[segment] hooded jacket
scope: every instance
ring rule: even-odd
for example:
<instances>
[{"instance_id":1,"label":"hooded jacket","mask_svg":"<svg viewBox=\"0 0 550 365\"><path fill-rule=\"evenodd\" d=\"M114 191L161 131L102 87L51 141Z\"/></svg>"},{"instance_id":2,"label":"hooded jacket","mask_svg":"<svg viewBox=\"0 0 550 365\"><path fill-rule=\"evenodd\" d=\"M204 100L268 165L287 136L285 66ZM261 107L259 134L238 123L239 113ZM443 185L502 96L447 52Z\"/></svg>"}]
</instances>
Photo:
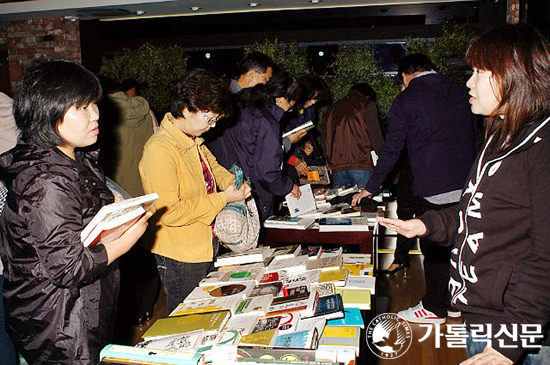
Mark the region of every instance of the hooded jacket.
<instances>
[{"instance_id":1,"label":"hooded jacket","mask_svg":"<svg viewBox=\"0 0 550 365\"><path fill-rule=\"evenodd\" d=\"M76 160L72 160L56 148L42 148L32 144L18 144L15 148L0 156L0 179L4 181L9 189L7 200L0 222L1 229L0 252L5 267L3 292L5 303L7 330L25 359L31 364L96 364L99 360L99 352L111 340L119 287L119 277L117 264L109 265L105 247L101 244L87 248L83 247L80 238L80 232L102 206L113 201L113 196L104 183L104 177L98 165L96 152L77 152Z\"/></svg>"},{"instance_id":2,"label":"hooded jacket","mask_svg":"<svg viewBox=\"0 0 550 365\"><path fill-rule=\"evenodd\" d=\"M493 324L492 347L516 363L527 350L525 337L521 335L522 324L539 324L547 332L550 318L550 192L550 118L543 121L534 122L524 128L511 146L499 153L495 142L490 138L475 161L458 205L449 209L429 212L420 217L427 227L427 235L431 240L454 242L452 253L449 288L453 307L462 312L463 317L469 326L476 324ZM513 342L507 335L495 336L504 324L511 334L515 324L519 335Z\"/></svg>"}]
</instances>

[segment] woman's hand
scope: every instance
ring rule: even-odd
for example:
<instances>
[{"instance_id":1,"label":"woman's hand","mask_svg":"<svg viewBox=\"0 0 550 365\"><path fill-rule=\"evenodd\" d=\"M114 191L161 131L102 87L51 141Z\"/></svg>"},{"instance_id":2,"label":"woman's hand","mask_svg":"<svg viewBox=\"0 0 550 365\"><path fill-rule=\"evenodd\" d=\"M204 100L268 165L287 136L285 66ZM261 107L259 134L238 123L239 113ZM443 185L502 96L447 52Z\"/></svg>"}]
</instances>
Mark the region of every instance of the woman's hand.
<instances>
[{"instance_id":1,"label":"woman's hand","mask_svg":"<svg viewBox=\"0 0 550 365\"><path fill-rule=\"evenodd\" d=\"M396 232L408 238L412 238L417 236L421 236L425 234L427 230L426 227L422 221L418 219L413 219L405 221L397 219L377 217L378 222L383 226Z\"/></svg>"},{"instance_id":2,"label":"woman's hand","mask_svg":"<svg viewBox=\"0 0 550 365\"><path fill-rule=\"evenodd\" d=\"M147 220L153 215L149 211L145 213L131 226L118 238L110 242L104 243L102 244L105 246L108 258L108 265L130 250L134 244L138 241L145 231L148 225Z\"/></svg>"},{"instance_id":3,"label":"woman's hand","mask_svg":"<svg viewBox=\"0 0 550 365\"><path fill-rule=\"evenodd\" d=\"M512 365L513 363L512 361L497 351L490 347L486 347L484 351L460 363L459 365Z\"/></svg>"},{"instance_id":4,"label":"woman's hand","mask_svg":"<svg viewBox=\"0 0 550 365\"><path fill-rule=\"evenodd\" d=\"M240 201L244 200L250 196L251 194L251 187L246 183L245 183L237 190L235 186L233 180L233 183L229 185L225 191L224 192L226 196L227 202L227 203L231 203Z\"/></svg>"},{"instance_id":5,"label":"woman's hand","mask_svg":"<svg viewBox=\"0 0 550 365\"><path fill-rule=\"evenodd\" d=\"M296 159L294 166L298 174L307 176L308 170L307 168L308 166L306 162L300 159Z\"/></svg>"},{"instance_id":6,"label":"woman's hand","mask_svg":"<svg viewBox=\"0 0 550 365\"><path fill-rule=\"evenodd\" d=\"M356 194L353 196L351 205L352 207L360 203L361 200L365 197L369 197L373 196L373 194L366 190L362 190L360 193Z\"/></svg>"},{"instance_id":7,"label":"woman's hand","mask_svg":"<svg viewBox=\"0 0 550 365\"><path fill-rule=\"evenodd\" d=\"M298 185L294 184L293 187L292 191L290 192L293 197L297 199L300 199L301 194L301 190L300 190Z\"/></svg>"},{"instance_id":8,"label":"woman's hand","mask_svg":"<svg viewBox=\"0 0 550 365\"><path fill-rule=\"evenodd\" d=\"M296 132L288 136L288 137L293 145L295 143L297 142L303 138L307 133L307 131L302 129L302 130Z\"/></svg>"}]
</instances>

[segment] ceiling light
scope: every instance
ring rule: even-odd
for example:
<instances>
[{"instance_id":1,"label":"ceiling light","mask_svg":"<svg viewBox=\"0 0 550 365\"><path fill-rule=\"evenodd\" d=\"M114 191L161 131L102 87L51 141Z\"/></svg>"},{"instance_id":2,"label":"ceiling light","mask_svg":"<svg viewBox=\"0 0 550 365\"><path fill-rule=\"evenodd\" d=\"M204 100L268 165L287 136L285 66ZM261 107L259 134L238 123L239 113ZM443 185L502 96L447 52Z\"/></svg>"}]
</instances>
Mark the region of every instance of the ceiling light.
<instances>
[{"instance_id":1,"label":"ceiling light","mask_svg":"<svg viewBox=\"0 0 550 365\"><path fill-rule=\"evenodd\" d=\"M136 15L140 16L146 13L144 12L146 11L141 10L137 10L136 13Z\"/></svg>"},{"instance_id":2,"label":"ceiling light","mask_svg":"<svg viewBox=\"0 0 550 365\"><path fill-rule=\"evenodd\" d=\"M322 0L308 0L313 4L318 4L322 2Z\"/></svg>"},{"instance_id":3,"label":"ceiling light","mask_svg":"<svg viewBox=\"0 0 550 365\"><path fill-rule=\"evenodd\" d=\"M254 2L252 2L248 4L250 7L256 7L260 6L260 3Z\"/></svg>"},{"instance_id":4,"label":"ceiling light","mask_svg":"<svg viewBox=\"0 0 550 365\"><path fill-rule=\"evenodd\" d=\"M194 6L189 8L191 9L189 10L193 10L191 11L196 12L200 10L201 8L202 7Z\"/></svg>"}]
</instances>

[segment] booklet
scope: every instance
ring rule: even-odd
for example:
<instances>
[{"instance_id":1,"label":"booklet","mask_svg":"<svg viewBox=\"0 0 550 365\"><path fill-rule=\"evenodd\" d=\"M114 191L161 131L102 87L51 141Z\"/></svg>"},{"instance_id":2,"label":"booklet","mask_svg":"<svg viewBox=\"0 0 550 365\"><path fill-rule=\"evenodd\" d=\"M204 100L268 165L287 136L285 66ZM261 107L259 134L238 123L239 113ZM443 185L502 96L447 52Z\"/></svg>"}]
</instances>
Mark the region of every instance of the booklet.
<instances>
[{"instance_id":1,"label":"booklet","mask_svg":"<svg viewBox=\"0 0 550 365\"><path fill-rule=\"evenodd\" d=\"M153 193L137 197L123 200L103 206L83 230L81 233L81 241L85 247L92 246L101 242L106 243L118 238L148 210L159 197L157 193Z\"/></svg>"},{"instance_id":2,"label":"booklet","mask_svg":"<svg viewBox=\"0 0 550 365\"><path fill-rule=\"evenodd\" d=\"M307 130L306 131L314 128L315 126L311 120L309 120L309 121L301 125L300 125L293 129L287 132L282 135L282 138L285 138L291 135L292 134L297 132L303 129L303 130Z\"/></svg>"},{"instance_id":3,"label":"booklet","mask_svg":"<svg viewBox=\"0 0 550 365\"><path fill-rule=\"evenodd\" d=\"M307 184L299 187L301 192L301 195L299 199L297 199L290 194L292 193L287 194L285 198L288 208L291 217L299 216L305 213L311 212L317 208L315 198L311 189L311 185Z\"/></svg>"}]
</instances>

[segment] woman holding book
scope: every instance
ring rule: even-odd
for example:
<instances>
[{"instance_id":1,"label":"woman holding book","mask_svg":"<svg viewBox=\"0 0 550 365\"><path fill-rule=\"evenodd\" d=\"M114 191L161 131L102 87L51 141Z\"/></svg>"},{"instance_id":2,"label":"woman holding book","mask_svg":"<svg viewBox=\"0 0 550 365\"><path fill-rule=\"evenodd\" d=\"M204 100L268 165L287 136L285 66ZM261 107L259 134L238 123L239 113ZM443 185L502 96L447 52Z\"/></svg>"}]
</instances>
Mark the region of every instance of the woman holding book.
<instances>
[{"instance_id":1,"label":"woman holding book","mask_svg":"<svg viewBox=\"0 0 550 365\"><path fill-rule=\"evenodd\" d=\"M7 329L19 351L30 364L94 364L99 362L99 351L112 340L119 286L119 274L116 259L129 250L145 231L150 213L146 214L117 239L108 243L85 248L81 243L80 232L104 204L113 203L113 195L105 184L105 179L97 160L98 152L90 148L98 140L98 102L102 92L98 79L90 71L75 63L62 60L35 60L22 73L14 100L14 116L21 133L18 143L14 148L0 156L0 178L9 187L7 200L0 222L1 231L0 252L4 265L4 293Z\"/></svg>"},{"instance_id":2,"label":"woman holding book","mask_svg":"<svg viewBox=\"0 0 550 365\"><path fill-rule=\"evenodd\" d=\"M214 221L218 213L229 203L241 201L251 195L250 187L245 183L238 191L235 187L235 177L217 162L215 158L204 144L201 135L214 127L219 120L231 114L232 110L232 100L226 82L211 72L197 68L186 76L184 80L177 85L177 94L173 100L170 113L166 114L157 133L150 138L146 144L139 167L145 193L157 192L160 196L154 206L156 212L153 218L155 223L156 237L152 250L157 261L159 273L167 296L167 313L172 312L213 268L213 260L217 253L219 245L217 237L213 233Z\"/></svg>"},{"instance_id":3,"label":"woman holding book","mask_svg":"<svg viewBox=\"0 0 550 365\"><path fill-rule=\"evenodd\" d=\"M550 44L535 30L524 24L509 25L490 31L473 40L465 57L473 67L473 74L467 83L471 96L470 101L472 112L487 117L486 141L473 166L461 199L457 206L437 211L430 211L416 219L405 221L380 218L380 223L407 237L425 236L435 241L455 242L451 258L449 287L452 307L461 311L468 330L467 351L469 358L462 365L499 364L550 364L550 339L548 332L550 321L550 224L550 195L548 191L550 178Z\"/></svg>"}]
</instances>

